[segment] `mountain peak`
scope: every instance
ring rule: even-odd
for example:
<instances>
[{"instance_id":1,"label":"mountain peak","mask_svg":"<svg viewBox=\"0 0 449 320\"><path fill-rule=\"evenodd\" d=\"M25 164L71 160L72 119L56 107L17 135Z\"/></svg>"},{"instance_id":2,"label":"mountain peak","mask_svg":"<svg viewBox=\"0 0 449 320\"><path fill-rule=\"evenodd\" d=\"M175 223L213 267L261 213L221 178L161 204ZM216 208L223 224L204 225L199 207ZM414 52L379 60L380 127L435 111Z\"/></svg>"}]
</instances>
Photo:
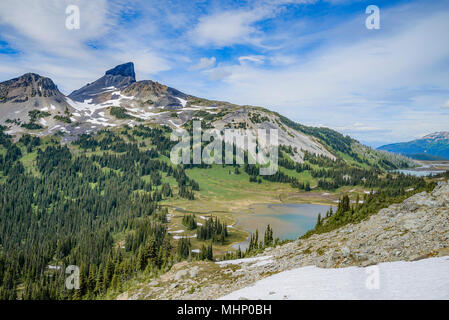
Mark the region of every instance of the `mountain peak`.
<instances>
[{"instance_id":1,"label":"mountain peak","mask_svg":"<svg viewBox=\"0 0 449 320\"><path fill-rule=\"evenodd\" d=\"M36 97L45 97L60 96L62 95L53 81L49 78L41 76L35 73L26 73L16 78L2 82L0 82L0 102L17 102L17 103L26 101L31 98Z\"/></svg>"},{"instance_id":2,"label":"mountain peak","mask_svg":"<svg viewBox=\"0 0 449 320\"><path fill-rule=\"evenodd\" d=\"M449 132L445 131L441 131L443 132L435 132L427 135L422 138L424 139L439 140L437 139L449 140Z\"/></svg>"},{"instance_id":3,"label":"mountain peak","mask_svg":"<svg viewBox=\"0 0 449 320\"><path fill-rule=\"evenodd\" d=\"M42 78L44 78L40 75L35 73L27 73L23 74L24 75L18 77L18 79L31 78L35 80Z\"/></svg>"},{"instance_id":4,"label":"mountain peak","mask_svg":"<svg viewBox=\"0 0 449 320\"><path fill-rule=\"evenodd\" d=\"M135 75L134 66L133 62L128 62L123 64L122 64L115 67L107 71L106 71L105 75L111 75L116 76L118 75L126 77L132 77L135 82Z\"/></svg>"},{"instance_id":5,"label":"mountain peak","mask_svg":"<svg viewBox=\"0 0 449 320\"><path fill-rule=\"evenodd\" d=\"M134 65L132 62L128 62L117 66L107 71L104 76L97 80L79 89L72 92L68 97L73 100L81 102L85 100L93 99L92 101L95 103L101 102L103 99L99 97L101 96L111 88L113 88L116 90L121 90L133 83L136 82L134 69Z\"/></svg>"},{"instance_id":6,"label":"mountain peak","mask_svg":"<svg viewBox=\"0 0 449 320\"><path fill-rule=\"evenodd\" d=\"M3 84L8 83L18 83L36 81L40 81L38 80L45 81L52 81L51 79L40 75L35 73L26 73L13 79L2 82Z\"/></svg>"}]
</instances>

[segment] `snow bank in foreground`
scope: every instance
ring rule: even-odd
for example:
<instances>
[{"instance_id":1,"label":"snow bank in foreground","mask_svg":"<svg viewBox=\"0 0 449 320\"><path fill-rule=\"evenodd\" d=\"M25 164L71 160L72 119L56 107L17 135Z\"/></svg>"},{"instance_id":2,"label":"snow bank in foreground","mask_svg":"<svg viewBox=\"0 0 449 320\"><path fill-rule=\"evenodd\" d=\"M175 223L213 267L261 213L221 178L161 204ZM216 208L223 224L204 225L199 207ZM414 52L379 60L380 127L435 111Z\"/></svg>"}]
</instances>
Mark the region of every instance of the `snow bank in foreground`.
<instances>
[{"instance_id":1,"label":"snow bank in foreground","mask_svg":"<svg viewBox=\"0 0 449 320\"><path fill-rule=\"evenodd\" d=\"M258 281L253 285L234 292L219 299L237 299L241 298L254 299L449 299L449 256L437 258L432 258L410 262L390 262L364 268L358 267L351 267L335 269L325 269L312 266L294 269L277 274Z\"/></svg>"}]
</instances>

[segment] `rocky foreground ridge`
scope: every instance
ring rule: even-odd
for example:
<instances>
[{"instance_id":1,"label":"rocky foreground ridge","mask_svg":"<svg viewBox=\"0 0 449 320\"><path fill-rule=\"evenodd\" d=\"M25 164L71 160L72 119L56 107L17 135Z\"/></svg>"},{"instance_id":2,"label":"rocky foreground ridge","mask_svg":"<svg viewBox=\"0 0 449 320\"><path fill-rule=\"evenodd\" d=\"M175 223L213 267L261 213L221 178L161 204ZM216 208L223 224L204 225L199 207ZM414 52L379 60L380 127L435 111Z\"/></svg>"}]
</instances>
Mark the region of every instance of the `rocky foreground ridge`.
<instances>
[{"instance_id":1,"label":"rocky foreground ridge","mask_svg":"<svg viewBox=\"0 0 449 320\"><path fill-rule=\"evenodd\" d=\"M239 289L246 287L263 278L290 269L312 265L323 268L341 268L351 266L367 266L390 261L412 261L431 257L449 255L449 182L442 182L430 193L423 192L415 195L398 204L394 204L373 215L367 220L355 225L351 224L325 234L314 235L307 239L299 240L274 248L267 248L264 253L249 259L222 261L217 263L209 262L185 262L175 265L171 271L149 283L143 283L120 295L117 299L216 299Z\"/></svg>"}]
</instances>

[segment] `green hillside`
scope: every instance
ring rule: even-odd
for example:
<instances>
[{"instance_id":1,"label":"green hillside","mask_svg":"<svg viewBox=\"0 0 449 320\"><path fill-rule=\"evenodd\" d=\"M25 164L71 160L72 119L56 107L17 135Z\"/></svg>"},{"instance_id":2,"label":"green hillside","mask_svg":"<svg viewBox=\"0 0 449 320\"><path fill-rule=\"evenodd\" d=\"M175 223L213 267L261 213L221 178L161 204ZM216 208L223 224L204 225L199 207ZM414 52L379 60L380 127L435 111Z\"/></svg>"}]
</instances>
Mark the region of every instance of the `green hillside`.
<instances>
[{"instance_id":1,"label":"green hillside","mask_svg":"<svg viewBox=\"0 0 449 320\"><path fill-rule=\"evenodd\" d=\"M364 195L363 190L383 190L381 203L388 203L388 196L397 197L406 194L405 189L426 185L425 179L397 174L387 174L379 159L357 147L357 143L331 130L321 129L314 131L314 135L325 143L338 158L334 161L324 157L306 153L303 164L292 160L292 148L280 146L278 172L271 176L259 176L258 165L173 165L168 158L173 142L169 140L170 128L163 126L140 126L132 128L127 126L98 132L92 135L83 135L71 144L61 145L59 135L42 138L26 135L15 141L0 128L0 242L0 299L86 299L112 297L140 279L149 279L170 269L173 264L183 260L210 259L221 256L231 257L232 244L245 240L248 234L243 230L225 227L235 223L234 210L244 211L249 204L286 201L330 203L352 189L351 197ZM65 275L63 271L68 264L80 266L81 290L63 291ZM174 237L170 230L186 229L186 215L193 215L188 225L201 221L200 216L213 216L212 223L187 231L185 235L191 238ZM275 242L250 247L256 251ZM323 198L324 190L329 196ZM200 253L191 252L196 248Z\"/></svg>"}]
</instances>

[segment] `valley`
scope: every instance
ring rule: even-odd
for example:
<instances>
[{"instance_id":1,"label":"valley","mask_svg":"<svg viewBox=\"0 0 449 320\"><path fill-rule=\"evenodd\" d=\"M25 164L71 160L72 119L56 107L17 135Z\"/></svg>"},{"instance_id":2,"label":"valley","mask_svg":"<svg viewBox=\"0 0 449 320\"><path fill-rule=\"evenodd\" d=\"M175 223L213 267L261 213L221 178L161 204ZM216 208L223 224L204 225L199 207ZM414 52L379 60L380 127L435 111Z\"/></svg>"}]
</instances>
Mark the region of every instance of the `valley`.
<instances>
[{"instance_id":1,"label":"valley","mask_svg":"<svg viewBox=\"0 0 449 320\"><path fill-rule=\"evenodd\" d=\"M299 237L317 239L349 224L363 223L380 210L420 193L433 190L436 183L448 178L443 173L430 177L419 177L393 172L402 169L414 169L419 164L406 157L372 149L331 129L303 126L267 109L198 98L150 80L136 81L132 62L107 70L104 76L67 96L62 95L50 79L31 73L0 84L0 192L0 231L0 297L4 299L109 299L134 290L137 285L168 279L183 265L207 270L204 282L220 268L213 261L244 259L297 244ZM245 164L173 164L169 153L177 142L170 139L171 131L181 128L191 132L193 120L201 121L202 128L247 130L257 135L260 129L276 129L279 133L278 170L272 175L259 175L260 165L249 163L250 154L244 153ZM80 266L81 290L64 291L64 271L67 265ZM163 295L145 297L181 297L164 291ZM200 295L195 297L210 298L215 296ZM164 281L171 286L177 283Z\"/></svg>"},{"instance_id":2,"label":"valley","mask_svg":"<svg viewBox=\"0 0 449 320\"><path fill-rule=\"evenodd\" d=\"M449 1L401 0L271 0L132 1L122 0L0 0L0 304L3 310L10 306L14 315L29 303L29 310L63 314L72 308L131 315L139 304L145 316L179 319L286 319L300 317L304 311L360 316L351 306L361 304L364 312L399 318L415 310L419 303L394 302L390 300L449 300L449 80ZM365 300L344 302L300 300Z\"/></svg>"},{"instance_id":3,"label":"valley","mask_svg":"<svg viewBox=\"0 0 449 320\"><path fill-rule=\"evenodd\" d=\"M315 234L284 244L266 248L249 258L214 262L185 262L174 265L170 272L149 282L135 283L130 289L119 295L117 299L278 299L426 299L448 299L446 285L449 280L446 273L449 250L448 217L449 184L441 181L434 190L413 195L401 203L393 204L381 210L359 223L349 224L325 233ZM366 287L372 268L377 268L379 279L375 288Z\"/></svg>"}]
</instances>

